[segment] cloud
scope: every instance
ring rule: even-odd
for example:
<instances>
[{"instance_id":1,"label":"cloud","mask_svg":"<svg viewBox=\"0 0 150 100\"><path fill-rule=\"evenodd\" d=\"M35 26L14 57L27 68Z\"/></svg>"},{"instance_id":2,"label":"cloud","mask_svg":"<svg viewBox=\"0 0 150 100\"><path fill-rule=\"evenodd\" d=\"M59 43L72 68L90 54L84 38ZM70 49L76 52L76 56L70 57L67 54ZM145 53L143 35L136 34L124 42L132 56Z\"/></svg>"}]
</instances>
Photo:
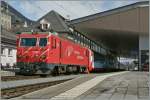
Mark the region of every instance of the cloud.
<instances>
[{"instance_id":1,"label":"cloud","mask_svg":"<svg viewBox=\"0 0 150 100\"><path fill-rule=\"evenodd\" d=\"M38 17L39 16L43 15L42 14L42 11L34 6L34 2L33 4L32 1L26 0L7 0L8 4L9 4L18 11L26 17L32 20L36 20Z\"/></svg>"},{"instance_id":2,"label":"cloud","mask_svg":"<svg viewBox=\"0 0 150 100\"><path fill-rule=\"evenodd\" d=\"M21 8L23 13L26 13L24 14L30 18L31 19L36 20L40 17L38 16L42 16L44 11L42 10L44 9L42 9L35 4L35 2L27 0L25 1L26 0L22 0L24 1L20 3L20 8Z\"/></svg>"},{"instance_id":3,"label":"cloud","mask_svg":"<svg viewBox=\"0 0 150 100\"><path fill-rule=\"evenodd\" d=\"M111 9L128 4L138 1L140 0L134 0L130 1L128 0L114 1L110 0L90 1L50 1L28 0L11 0L14 2L12 2L9 0L8 1L8 3L14 7L27 17L30 19L34 20L38 20L41 17L47 13L52 10L54 10L61 14L61 15L65 17L70 16L70 19L74 19L97 13L107 10Z\"/></svg>"},{"instance_id":4,"label":"cloud","mask_svg":"<svg viewBox=\"0 0 150 100\"><path fill-rule=\"evenodd\" d=\"M113 6L117 7L126 5L134 3L139 1L143 1L141 0L118 0L116 3L115 1Z\"/></svg>"},{"instance_id":5,"label":"cloud","mask_svg":"<svg viewBox=\"0 0 150 100\"><path fill-rule=\"evenodd\" d=\"M49 11L51 10L55 10L56 11L65 17L68 15L69 15L71 19L82 17L90 14L93 14L99 11L99 10L96 9L97 5L98 7L100 3L101 5L101 1L97 1L93 2L89 1L85 2L81 1L36 1L35 4L39 6L38 7L42 8L45 14ZM94 5L97 4L96 6ZM96 7L93 7L94 6Z\"/></svg>"}]
</instances>

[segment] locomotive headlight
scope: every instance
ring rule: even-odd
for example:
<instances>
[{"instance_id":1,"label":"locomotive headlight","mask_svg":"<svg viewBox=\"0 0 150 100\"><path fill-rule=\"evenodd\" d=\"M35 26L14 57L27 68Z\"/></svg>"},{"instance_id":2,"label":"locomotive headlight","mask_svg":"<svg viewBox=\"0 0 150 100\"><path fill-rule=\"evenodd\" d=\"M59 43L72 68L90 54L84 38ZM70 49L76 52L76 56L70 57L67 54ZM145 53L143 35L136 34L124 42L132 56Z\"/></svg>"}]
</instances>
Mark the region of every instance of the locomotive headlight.
<instances>
[{"instance_id":1,"label":"locomotive headlight","mask_svg":"<svg viewBox=\"0 0 150 100\"><path fill-rule=\"evenodd\" d=\"M24 58L28 59L30 57L27 55L25 55Z\"/></svg>"},{"instance_id":2,"label":"locomotive headlight","mask_svg":"<svg viewBox=\"0 0 150 100\"><path fill-rule=\"evenodd\" d=\"M17 55L17 58L21 58L22 56L21 55Z\"/></svg>"},{"instance_id":3,"label":"locomotive headlight","mask_svg":"<svg viewBox=\"0 0 150 100\"><path fill-rule=\"evenodd\" d=\"M40 58L44 60L45 58L46 60L46 55L42 55Z\"/></svg>"},{"instance_id":4,"label":"locomotive headlight","mask_svg":"<svg viewBox=\"0 0 150 100\"><path fill-rule=\"evenodd\" d=\"M37 58L40 56L36 54L34 57Z\"/></svg>"}]
</instances>

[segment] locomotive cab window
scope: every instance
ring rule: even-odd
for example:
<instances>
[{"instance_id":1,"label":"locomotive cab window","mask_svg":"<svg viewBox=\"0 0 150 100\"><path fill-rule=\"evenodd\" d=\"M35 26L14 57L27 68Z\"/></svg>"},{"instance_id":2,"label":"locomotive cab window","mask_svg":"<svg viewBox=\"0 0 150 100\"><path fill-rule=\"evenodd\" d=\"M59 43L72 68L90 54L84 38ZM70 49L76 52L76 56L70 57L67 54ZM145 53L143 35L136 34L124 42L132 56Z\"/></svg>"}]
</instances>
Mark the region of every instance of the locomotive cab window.
<instances>
[{"instance_id":1,"label":"locomotive cab window","mask_svg":"<svg viewBox=\"0 0 150 100\"><path fill-rule=\"evenodd\" d=\"M46 46L47 44L47 38L40 38L39 45L40 46Z\"/></svg>"},{"instance_id":2,"label":"locomotive cab window","mask_svg":"<svg viewBox=\"0 0 150 100\"><path fill-rule=\"evenodd\" d=\"M20 46L36 46L37 38L21 38Z\"/></svg>"}]
</instances>

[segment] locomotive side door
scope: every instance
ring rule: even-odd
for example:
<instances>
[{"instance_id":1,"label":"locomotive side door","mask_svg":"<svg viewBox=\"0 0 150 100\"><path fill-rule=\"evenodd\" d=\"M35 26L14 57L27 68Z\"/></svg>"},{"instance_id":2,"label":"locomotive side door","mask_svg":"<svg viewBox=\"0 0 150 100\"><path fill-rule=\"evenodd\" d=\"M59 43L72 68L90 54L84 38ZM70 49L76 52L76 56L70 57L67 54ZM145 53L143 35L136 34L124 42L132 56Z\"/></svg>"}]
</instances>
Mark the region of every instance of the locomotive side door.
<instances>
[{"instance_id":1,"label":"locomotive side door","mask_svg":"<svg viewBox=\"0 0 150 100\"><path fill-rule=\"evenodd\" d=\"M61 64L62 52L62 43L60 39L59 44L59 63Z\"/></svg>"},{"instance_id":2,"label":"locomotive side door","mask_svg":"<svg viewBox=\"0 0 150 100\"><path fill-rule=\"evenodd\" d=\"M51 39L51 45L50 43L51 49L49 53L49 63L55 64L59 64L59 55L60 57L59 52L60 54L59 50L60 52L59 47L60 47L59 40L60 42L59 38L58 38L54 36L52 36Z\"/></svg>"}]
</instances>

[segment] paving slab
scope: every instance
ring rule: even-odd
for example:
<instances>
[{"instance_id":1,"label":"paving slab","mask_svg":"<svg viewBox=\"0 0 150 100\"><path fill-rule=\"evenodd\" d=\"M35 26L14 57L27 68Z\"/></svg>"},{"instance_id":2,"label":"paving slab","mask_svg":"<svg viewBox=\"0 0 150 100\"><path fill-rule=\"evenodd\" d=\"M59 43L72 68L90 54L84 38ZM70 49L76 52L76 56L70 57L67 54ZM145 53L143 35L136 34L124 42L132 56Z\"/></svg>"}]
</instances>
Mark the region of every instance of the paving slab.
<instances>
[{"instance_id":1,"label":"paving slab","mask_svg":"<svg viewBox=\"0 0 150 100\"><path fill-rule=\"evenodd\" d=\"M84 82L89 80L96 76L95 74L93 75L83 75L76 78L72 80L56 85L42 89L28 94L24 95L20 97L15 98L17 99L43 99L41 100L49 99L55 96L68 90L82 83L84 83ZM56 99L63 99L63 95L62 97Z\"/></svg>"},{"instance_id":2,"label":"paving slab","mask_svg":"<svg viewBox=\"0 0 150 100\"><path fill-rule=\"evenodd\" d=\"M118 74L127 73L125 72L120 72L116 73L112 73L105 75L100 76L96 76L96 77L88 81L77 86L72 89L60 94L50 99L53 100L53 98L55 99L58 98L64 97L72 99L75 99L76 98L87 91L92 88L105 79L111 76L120 75Z\"/></svg>"},{"instance_id":3,"label":"paving slab","mask_svg":"<svg viewBox=\"0 0 150 100\"><path fill-rule=\"evenodd\" d=\"M110 99L112 96L112 94L108 94L102 93L101 95L96 98L96 100L110 100Z\"/></svg>"},{"instance_id":4,"label":"paving slab","mask_svg":"<svg viewBox=\"0 0 150 100\"><path fill-rule=\"evenodd\" d=\"M127 94L124 99L125 100L138 100L138 99L137 95L131 95Z\"/></svg>"},{"instance_id":5,"label":"paving slab","mask_svg":"<svg viewBox=\"0 0 150 100\"><path fill-rule=\"evenodd\" d=\"M124 94L116 93L115 93L111 96L110 100L123 100L124 98Z\"/></svg>"},{"instance_id":6,"label":"paving slab","mask_svg":"<svg viewBox=\"0 0 150 100\"><path fill-rule=\"evenodd\" d=\"M118 73L113 73L97 74L89 74L82 76L79 77L69 81L53 86L39 90L28 94L26 94L22 96L15 98L13 99L51 99L53 100L58 99L58 100L62 98L62 99L66 99L64 98L71 100L71 99L75 99L75 98L91 88L107 77L114 75L119 75L117 74L126 73L124 72L116 72Z\"/></svg>"},{"instance_id":7,"label":"paving slab","mask_svg":"<svg viewBox=\"0 0 150 100\"><path fill-rule=\"evenodd\" d=\"M148 100L149 98L149 88L148 84L149 74L148 72L128 72L130 73L126 73L115 76L110 77L106 79L91 89L87 92L86 92L78 97L79 100L82 98L90 97L91 93L94 98L94 93L96 94L95 97L97 97L96 100ZM96 99L92 99L90 100L94 100ZM97 96L98 95L100 96Z\"/></svg>"}]
</instances>

